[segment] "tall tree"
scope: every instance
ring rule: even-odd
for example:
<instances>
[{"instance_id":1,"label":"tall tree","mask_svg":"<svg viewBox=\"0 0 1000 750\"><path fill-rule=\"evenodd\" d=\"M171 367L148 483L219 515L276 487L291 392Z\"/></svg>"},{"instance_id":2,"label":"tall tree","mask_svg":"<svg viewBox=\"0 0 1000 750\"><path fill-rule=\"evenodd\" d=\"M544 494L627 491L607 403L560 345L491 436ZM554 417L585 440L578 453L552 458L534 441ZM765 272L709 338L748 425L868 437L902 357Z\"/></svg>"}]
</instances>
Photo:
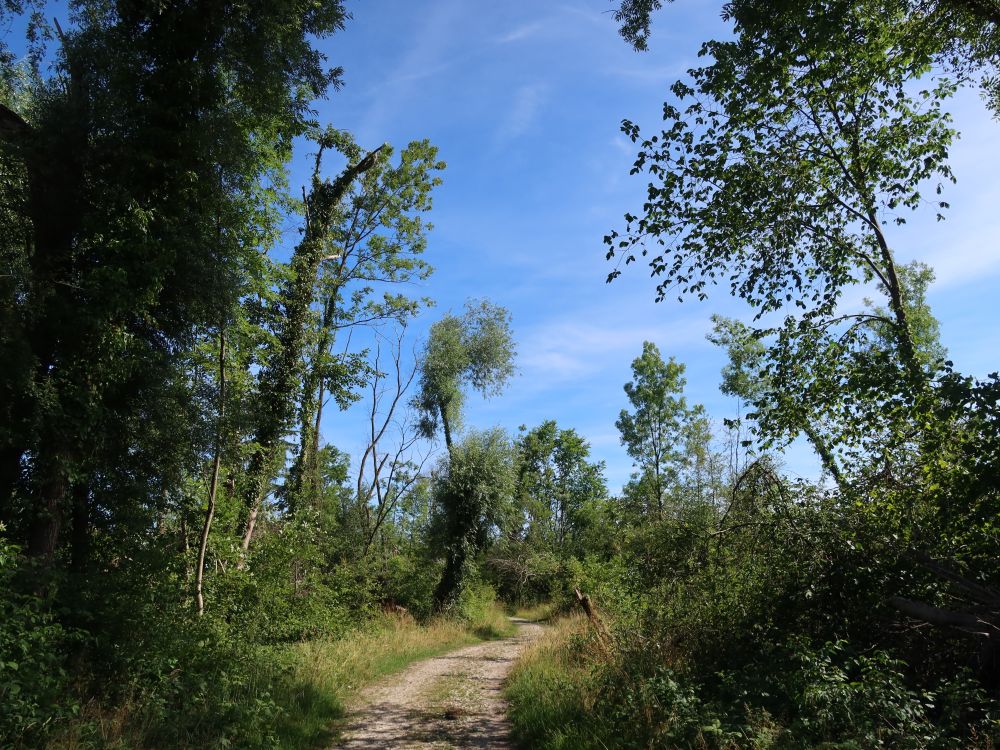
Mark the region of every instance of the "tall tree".
<instances>
[{"instance_id":1,"label":"tall tree","mask_svg":"<svg viewBox=\"0 0 1000 750\"><path fill-rule=\"evenodd\" d=\"M437 158L437 149L425 141L414 141L403 150L396 165L392 163L392 148L386 147L381 161L352 184L336 229L331 232L330 255L321 262L318 295L318 307L310 328L309 351L298 415L299 437L296 456L285 483L284 494L290 508L309 500L319 486L318 471L319 428L325 401L332 392L341 404L343 390L336 385L345 378L342 369L357 370L357 363L332 354L339 333L359 325L378 325L390 320L402 321L418 312L423 301L393 290L427 278L432 269L421 258L431 226L422 217L432 206L432 190L442 181L437 175L446 165ZM338 148L348 159L360 157L359 149L347 133L338 133Z\"/></svg>"},{"instance_id":2,"label":"tall tree","mask_svg":"<svg viewBox=\"0 0 1000 750\"><path fill-rule=\"evenodd\" d=\"M452 447L442 463L440 478L435 488L439 530L445 545L445 568L434 595L436 609L446 608L454 603L459 594L475 556L485 549L509 516L512 508L515 472L513 451L509 438L502 430L495 429L484 433L473 432Z\"/></svg>"},{"instance_id":3,"label":"tall tree","mask_svg":"<svg viewBox=\"0 0 1000 750\"><path fill-rule=\"evenodd\" d=\"M671 358L665 362L655 344L647 341L643 343L643 353L632 362L633 380L623 386L633 411L623 409L616 424L621 436L621 442L638 467L650 496L646 499L648 509L662 514L667 496L679 477L679 464L682 459L683 430L688 414L686 402L682 395L685 380L683 376L684 366Z\"/></svg>"},{"instance_id":4,"label":"tall tree","mask_svg":"<svg viewBox=\"0 0 1000 750\"><path fill-rule=\"evenodd\" d=\"M924 195L952 178L946 155L955 134L942 105L955 88L947 79L936 79L928 91L913 93L912 82L928 70L931 54L910 51L906 9L888 12L883 3L836 3L821 15L812 13L808 4L785 4L778 15L741 28L736 40L705 44L710 63L691 72L692 81L673 85L675 100L664 105L665 128L655 137L641 138L637 126L625 122L624 130L642 145L633 171L647 171L651 178L643 216L626 216L627 232L606 237L610 255L630 262L647 253L661 299L670 290L704 299L711 285L723 279L768 325L754 334L769 340L768 379L797 402L795 409L770 410L772 434L783 436L801 430L808 420L855 425L851 438L858 454L885 456L910 450L918 411L930 409L932 370L920 353L920 337L911 318L918 286L911 288L891 246L891 226L906 222L908 212L927 205ZM864 283L883 293L884 311L844 310L841 303L845 289ZM934 207L939 211L948 205L935 196ZM884 426L877 430L865 429L865 421Z\"/></svg>"},{"instance_id":5,"label":"tall tree","mask_svg":"<svg viewBox=\"0 0 1000 750\"><path fill-rule=\"evenodd\" d=\"M280 314L275 353L260 374L255 413L257 422L243 490L246 517L243 527L242 549L247 550L251 542L260 506L281 466L285 446L282 439L290 427L300 384L308 313L314 299L317 272L324 257L329 254L331 233L341 209L340 204L354 180L377 164L381 147L351 164L333 181L321 178L320 171L324 149L336 147L338 132L330 130L317 135L318 151L316 157L311 189L305 203L305 226L302 240L295 249L290 266L288 279L280 295Z\"/></svg>"},{"instance_id":6,"label":"tall tree","mask_svg":"<svg viewBox=\"0 0 1000 750\"><path fill-rule=\"evenodd\" d=\"M151 412L173 395L177 351L189 346L193 333L218 321L220 308L238 304L241 272L278 225L273 186L281 187L292 138L305 131L310 101L339 81L339 70L330 70L311 42L341 28L346 14L340 2L292 2L246 2L236 7L223 3L73 3L73 24L55 30L60 43L50 78L38 67L18 84L9 55L2 59L5 100L0 105L0 140L5 161L16 166L16 185L7 180L17 215L4 251L13 261L2 283L0 349L12 364L0 377L6 427L0 435L0 515L14 518L33 555L50 560L58 545L73 496L91 498L101 472L119 462L134 462L136 435L123 443L115 433L126 423L149 433ZM145 513L149 505L124 492L106 494L110 514ZM162 463L140 467L152 483L167 481Z\"/></svg>"},{"instance_id":7,"label":"tall tree","mask_svg":"<svg viewBox=\"0 0 1000 750\"><path fill-rule=\"evenodd\" d=\"M433 437L439 426L443 431L448 451L453 447L453 433L460 426L465 386L470 385L485 397L500 393L514 373L515 346L510 328L510 316L506 309L486 300L474 301L469 300L462 316L448 315L432 325L422 358L420 372L420 391L414 402L422 415L422 428L426 437Z\"/></svg>"}]
</instances>

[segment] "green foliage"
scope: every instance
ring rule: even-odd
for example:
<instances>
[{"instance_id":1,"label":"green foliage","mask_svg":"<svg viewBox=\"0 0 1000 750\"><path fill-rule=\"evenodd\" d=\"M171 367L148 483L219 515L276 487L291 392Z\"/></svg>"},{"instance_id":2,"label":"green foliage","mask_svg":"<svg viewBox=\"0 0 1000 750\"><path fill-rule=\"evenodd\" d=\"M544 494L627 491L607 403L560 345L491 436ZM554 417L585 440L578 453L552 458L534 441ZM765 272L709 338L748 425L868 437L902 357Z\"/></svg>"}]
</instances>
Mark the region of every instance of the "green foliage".
<instances>
[{"instance_id":1,"label":"green foliage","mask_svg":"<svg viewBox=\"0 0 1000 750\"><path fill-rule=\"evenodd\" d=\"M603 476L604 464L590 462L590 445L572 429L559 429L554 421L546 421L535 429L525 432L518 441L518 502L524 515L523 530L524 540L537 548L541 546L558 549L563 553L582 553L584 538L589 527L593 525L593 515L606 499L607 490Z\"/></svg>"},{"instance_id":2,"label":"green foliage","mask_svg":"<svg viewBox=\"0 0 1000 750\"><path fill-rule=\"evenodd\" d=\"M18 57L0 42L0 236L0 351L8 365L0 376L0 520L7 525L0 554L0 697L0 744L130 747L277 747L276 720L289 709L287 643L306 638L335 638L370 618L384 599L401 598L426 613L439 569L426 552L426 528L393 516L372 554L358 553L356 494L345 455L319 443L318 423L328 397L345 407L375 376L364 352L333 355L334 332L352 325L405 320L426 303L399 294L393 286L427 278L425 214L444 165L426 140L366 157L350 135L312 122L312 102L342 81L313 44L342 27L347 15L341 2L178 5L73 2L65 28L49 28L39 14L28 18L28 55ZM293 140L307 134L319 148L315 172L300 206L286 180ZM305 232L289 264L271 259L291 213L305 213ZM286 473L286 442L297 421L301 438L296 464ZM339 177L327 180L320 170L322 153L347 162ZM37 3L5 3L3 16L38 11ZM391 552L409 531L411 545Z\"/></svg>"},{"instance_id":3,"label":"green foliage","mask_svg":"<svg viewBox=\"0 0 1000 750\"><path fill-rule=\"evenodd\" d=\"M317 293L318 308L307 333L307 363L299 401L298 420L300 430L297 453L282 490L285 502L291 509L311 502L321 481L318 475L319 423L326 394L331 394L342 409L356 400L360 374L367 380L377 376L374 367L361 357L332 353L339 333L357 326L375 326L391 320L402 326L429 301L411 298L393 289L426 279L432 270L422 258L431 224L421 217L432 207L432 190L442 183L437 174L446 167L437 157L437 149L426 141L413 141L399 154L398 164L393 164L391 146L382 146L382 158L350 186L329 237L328 253L320 263ZM360 158L361 150L350 135L341 131L330 132L339 152L350 161Z\"/></svg>"},{"instance_id":4,"label":"green foliage","mask_svg":"<svg viewBox=\"0 0 1000 750\"><path fill-rule=\"evenodd\" d=\"M815 15L807 3L788 3L772 16L754 15L752 3L733 10L740 20L735 40L707 43L702 52L710 61L676 84L664 109L665 127L657 136L642 138L637 126L625 122L624 129L641 147L632 172L647 172L651 179L643 216L626 216L626 233L607 235L608 256L623 258L626 264L647 253L661 298L671 288L682 296L707 297L709 286L722 282L754 309L756 319L770 323L737 336L766 341L766 356L761 356L755 418L764 444L781 444L805 432L832 474L879 451L901 456L922 422L934 369L931 338L920 272L899 266L891 250L891 225L904 223L908 212L931 204L924 195L952 178L946 154L955 135L943 106L955 87L944 77L922 92L912 85L930 70L931 52L909 50L910 19L904 6L842 1ZM860 312L840 308L845 290L856 284L873 284L884 296L886 308ZM911 466L897 466L895 474L911 472ZM948 205L935 196L938 211ZM871 482L870 475L851 480Z\"/></svg>"},{"instance_id":5,"label":"green foliage","mask_svg":"<svg viewBox=\"0 0 1000 750\"><path fill-rule=\"evenodd\" d=\"M508 437L500 428L485 432L472 432L452 449L440 468L441 475L435 489L437 514L436 530L446 554L445 570L435 593L435 603L438 608L450 608L458 599L477 555L486 549L499 530L507 524L512 512L515 479L513 450Z\"/></svg>"},{"instance_id":6,"label":"green foliage","mask_svg":"<svg viewBox=\"0 0 1000 750\"><path fill-rule=\"evenodd\" d=\"M414 401L422 416L421 427L426 437L432 437L440 426L444 432L446 444L450 450L453 443L452 432L460 428L465 385L469 384L485 397L499 394L514 374L515 347L510 328L510 316L507 310L486 300L474 301L466 301L465 310L462 316L449 315L432 325L421 359L419 392Z\"/></svg>"},{"instance_id":7,"label":"green foliage","mask_svg":"<svg viewBox=\"0 0 1000 750\"><path fill-rule=\"evenodd\" d=\"M515 629L497 604L496 591L489 585L479 580L473 581L465 580L455 604L454 614L460 621L469 625L477 636L486 639L494 639L512 635Z\"/></svg>"},{"instance_id":8,"label":"green foliage","mask_svg":"<svg viewBox=\"0 0 1000 750\"><path fill-rule=\"evenodd\" d=\"M5 528L0 524L0 642L0 737L15 746L31 746L37 743L62 722L76 714L81 705L70 696L71 678L65 666L67 654L81 643L81 635L67 630L58 622L40 597L19 592L16 564L19 550L4 538Z\"/></svg>"}]
</instances>

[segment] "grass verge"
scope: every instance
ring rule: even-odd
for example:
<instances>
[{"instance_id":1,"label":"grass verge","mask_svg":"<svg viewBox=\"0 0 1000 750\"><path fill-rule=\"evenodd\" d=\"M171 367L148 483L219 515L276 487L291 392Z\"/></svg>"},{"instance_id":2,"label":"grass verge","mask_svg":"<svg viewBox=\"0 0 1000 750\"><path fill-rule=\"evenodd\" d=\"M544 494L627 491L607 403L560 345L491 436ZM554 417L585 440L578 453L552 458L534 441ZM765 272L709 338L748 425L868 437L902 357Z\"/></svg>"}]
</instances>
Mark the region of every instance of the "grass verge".
<instances>
[{"instance_id":1,"label":"grass verge","mask_svg":"<svg viewBox=\"0 0 1000 750\"><path fill-rule=\"evenodd\" d=\"M510 635L515 630L498 605L484 608L472 622L442 617L423 625L417 625L408 617L386 617L364 631L357 631L336 641L312 641L294 645L292 677L277 699L284 711L278 729L279 746L284 750L311 750L333 740L337 732L337 722L345 717L345 705L358 690L384 676L400 671L412 662L438 655L462 646Z\"/></svg>"},{"instance_id":2,"label":"grass verge","mask_svg":"<svg viewBox=\"0 0 1000 750\"><path fill-rule=\"evenodd\" d=\"M515 630L498 604L484 601L478 608L461 611L461 616L443 617L419 625L409 616L381 616L336 639L310 641L256 649L238 683L213 685L220 698L189 731L168 733L170 718L180 711L194 712L200 708L188 702L152 704L140 694L114 707L101 706L95 699L84 704L78 714L46 743L45 750L134 750L138 748L180 750L213 747L235 747L274 750L314 750L330 746L339 731L348 703L361 688L418 660L445 653L456 648L511 634ZM215 729L200 724L218 725Z\"/></svg>"},{"instance_id":3,"label":"grass verge","mask_svg":"<svg viewBox=\"0 0 1000 750\"><path fill-rule=\"evenodd\" d=\"M576 750L605 749L605 745L595 733L589 718L595 696L593 674L594 664L588 654L596 654L586 643L591 637L586 618L574 614L554 620L539 639L525 650L509 676L505 693L510 706L509 711L515 737L521 746L541 750Z\"/></svg>"}]
</instances>

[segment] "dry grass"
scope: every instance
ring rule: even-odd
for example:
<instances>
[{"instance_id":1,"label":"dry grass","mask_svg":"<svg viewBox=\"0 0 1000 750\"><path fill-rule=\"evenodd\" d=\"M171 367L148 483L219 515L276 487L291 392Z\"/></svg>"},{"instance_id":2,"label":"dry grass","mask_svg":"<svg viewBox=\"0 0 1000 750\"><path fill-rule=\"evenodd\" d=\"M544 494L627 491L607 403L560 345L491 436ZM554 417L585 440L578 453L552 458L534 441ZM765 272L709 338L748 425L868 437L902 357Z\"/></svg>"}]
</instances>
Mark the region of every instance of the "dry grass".
<instances>
[{"instance_id":1,"label":"dry grass","mask_svg":"<svg viewBox=\"0 0 1000 750\"><path fill-rule=\"evenodd\" d=\"M277 648L273 655L276 664L287 664L289 669L262 668L235 700L246 710L253 710L253 701L266 694L282 709L276 721L266 723L272 739L262 738L252 746L273 746L274 739L282 750L310 750L329 746L335 738L339 721L346 715L345 706L358 690L384 676L401 670L412 662L444 653L463 646L510 634L514 629L498 605L482 607L473 620L438 618L420 626L408 615L384 615L337 640L314 640ZM112 708L90 702L81 707L80 715L47 743L47 750L123 750L150 746L146 734L147 712L144 705L131 703Z\"/></svg>"},{"instance_id":2,"label":"dry grass","mask_svg":"<svg viewBox=\"0 0 1000 750\"><path fill-rule=\"evenodd\" d=\"M528 606L524 606L517 609L514 614L515 617L527 620L533 622L541 622L550 620L558 614L558 607L554 603L548 602Z\"/></svg>"},{"instance_id":3,"label":"dry grass","mask_svg":"<svg viewBox=\"0 0 1000 750\"><path fill-rule=\"evenodd\" d=\"M295 675L297 680L327 692L345 695L382 676L399 670L414 661L481 640L464 624L450 619L438 619L419 627L410 618L386 617L378 621L372 629L353 633L342 639L331 641L311 641L295 645L299 657Z\"/></svg>"},{"instance_id":4,"label":"dry grass","mask_svg":"<svg viewBox=\"0 0 1000 750\"><path fill-rule=\"evenodd\" d=\"M511 633L514 629L498 606L492 605L474 623L445 618L436 619L419 626L408 616L386 616L364 629L336 641L314 641L298 644L292 682L296 694L283 697L282 704L290 707L279 731L283 749L302 750L319 746L333 737L331 726L345 715L344 706L358 690L384 676L401 670L411 663L487 639L501 637Z\"/></svg>"}]
</instances>

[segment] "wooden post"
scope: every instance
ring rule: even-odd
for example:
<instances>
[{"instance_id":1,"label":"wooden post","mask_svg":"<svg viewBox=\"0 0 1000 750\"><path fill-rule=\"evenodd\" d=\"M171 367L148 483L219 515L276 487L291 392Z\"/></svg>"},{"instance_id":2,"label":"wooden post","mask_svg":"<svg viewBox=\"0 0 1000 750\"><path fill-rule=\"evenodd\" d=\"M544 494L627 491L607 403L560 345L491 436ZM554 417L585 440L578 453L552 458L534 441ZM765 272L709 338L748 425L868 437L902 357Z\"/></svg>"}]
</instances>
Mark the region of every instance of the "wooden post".
<instances>
[{"instance_id":1,"label":"wooden post","mask_svg":"<svg viewBox=\"0 0 1000 750\"><path fill-rule=\"evenodd\" d=\"M596 612L588 595L584 594L576 587L574 592L578 602L586 614L598 637L598 641L605 650L609 649L610 635L605 625Z\"/></svg>"}]
</instances>

